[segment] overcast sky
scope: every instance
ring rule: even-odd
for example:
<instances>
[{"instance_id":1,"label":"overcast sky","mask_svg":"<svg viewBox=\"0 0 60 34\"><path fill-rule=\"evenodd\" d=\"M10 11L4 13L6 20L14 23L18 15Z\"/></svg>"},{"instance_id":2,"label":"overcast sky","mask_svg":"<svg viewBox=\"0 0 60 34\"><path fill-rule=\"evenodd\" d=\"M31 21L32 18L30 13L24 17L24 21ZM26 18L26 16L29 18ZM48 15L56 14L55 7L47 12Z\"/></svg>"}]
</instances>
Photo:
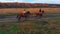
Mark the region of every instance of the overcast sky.
<instances>
[{"instance_id":1,"label":"overcast sky","mask_svg":"<svg viewBox=\"0 0 60 34\"><path fill-rule=\"evenodd\" d=\"M60 4L60 0L0 0L0 2L19 2L30 3L43 3L54 4Z\"/></svg>"}]
</instances>

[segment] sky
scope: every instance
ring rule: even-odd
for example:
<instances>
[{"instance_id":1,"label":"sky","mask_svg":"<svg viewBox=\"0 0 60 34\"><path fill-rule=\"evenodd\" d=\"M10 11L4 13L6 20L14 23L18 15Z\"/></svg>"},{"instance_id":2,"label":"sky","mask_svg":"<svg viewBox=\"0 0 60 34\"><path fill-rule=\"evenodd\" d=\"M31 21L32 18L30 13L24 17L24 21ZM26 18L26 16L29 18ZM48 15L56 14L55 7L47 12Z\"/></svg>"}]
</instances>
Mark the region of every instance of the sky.
<instances>
[{"instance_id":1,"label":"sky","mask_svg":"<svg viewBox=\"0 0 60 34\"><path fill-rule=\"evenodd\" d=\"M21 2L26 3L42 3L53 4L60 4L60 0L0 0L0 2L16 2L23 3Z\"/></svg>"}]
</instances>

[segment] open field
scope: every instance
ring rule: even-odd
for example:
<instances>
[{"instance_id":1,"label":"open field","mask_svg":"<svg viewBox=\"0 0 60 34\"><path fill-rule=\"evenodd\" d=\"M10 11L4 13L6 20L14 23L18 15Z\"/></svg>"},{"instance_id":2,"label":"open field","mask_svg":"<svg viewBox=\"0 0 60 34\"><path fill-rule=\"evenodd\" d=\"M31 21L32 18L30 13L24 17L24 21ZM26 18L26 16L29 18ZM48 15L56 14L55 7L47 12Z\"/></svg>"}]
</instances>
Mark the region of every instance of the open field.
<instances>
[{"instance_id":1,"label":"open field","mask_svg":"<svg viewBox=\"0 0 60 34\"><path fill-rule=\"evenodd\" d=\"M0 34L60 34L60 14L44 14L42 18L41 19L29 18L34 20L28 20L17 22L16 15L14 16L7 16L4 18L0 18Z\"/></svg>"},{"instance_id":2,"label":"open field","mask_svg":"<svg viewBox=\"0 0 60 34\"><path fill-rule=\"evenodd\" d=\"M0 9L0 14L3 14L3 15L0 15L0 34L60 34L60 8L41 8L42 10L45 10L45 13L41 19L36 19L33 17L33 18L30 18L30 20L20 21L20 22L17 22L17 19L16 19L16 14L13 15L7 15L8 13L21 13L24 10L24 8L11 8L11 9L10 8ZM38 11L40 8L26 8L27 11L31 11L31 13L39 12ZM5 14L2 13L5 13ZM34 9L34 10L33 10ZM5 15L6 14L6 15ZM2 16L2 17L1 16ZM31 19L32 19L32 20Z\"/></svg>"},{"instance_id":3,"label":"open field","mask_svg":"<svg viewBox=\"0 0 60 34\"><path fill-rule=\"evenodd\" d=\"M38 12L39 10L40 9L44 10L46 14L47 13L60 13L60 8L4 8L2 9L0 9L0 13L20 13L24 11L24 9L27 11L30 11L32 13Z\"/></svg>"},{"instance_id":4,"label":"open field","mask_svg":"<svg viewBox=\"0 0 60 34\"><path fill-rule=\"evenodd\" d=\"M20 23L14 22L8 22L0 23L0 34L60 34L60 18L56 18L52 19L46 19L34 20L30 20L19 22Z\"/></svg>"}]
</instances>

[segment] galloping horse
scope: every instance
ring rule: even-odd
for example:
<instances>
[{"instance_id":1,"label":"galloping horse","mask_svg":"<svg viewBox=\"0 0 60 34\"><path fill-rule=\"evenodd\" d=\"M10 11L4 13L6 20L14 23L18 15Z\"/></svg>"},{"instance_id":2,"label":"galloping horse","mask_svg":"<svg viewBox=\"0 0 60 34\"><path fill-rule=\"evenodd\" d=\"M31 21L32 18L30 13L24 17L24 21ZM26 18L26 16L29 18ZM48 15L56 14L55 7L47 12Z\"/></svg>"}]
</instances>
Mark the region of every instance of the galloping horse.
<instances>
[{"instance_id":1,"label":"galloping horse","mask_svg":"<svg viewBox=\"0 0 60 34\"><path fill-rule=\"evenodd\" d=\"M29 18L31 14L30 11L27 11L25 14L27 18Z\"/></svg>"},{"instance_id":2,"label":"galloping horse","mask_svg":"<svg viewBox=\"0 0 60 34\"><path fill-rule=\"evenodd\" d=\"M35 13L35 16L41 18L43 16L44 12L45 11L40 11L37 13Z\"/></svg>"},{"instance_id":3,"label":"galloping horse","mask_svg":"<svg viewBox=\"0 0 60 34\"><path fill-rule=\"evenodd\" d=\"M31 13L28 11L26 13L22 13L17 15L18 20L19 22L21 18L27 19Z\"/></svg>"},{"instance_id":4,"label":"galloping horse","mask_svg":"<svg viewBox=\"0 0 60 34\"><path fill-rule=\"evenodd\" d=\"M19 22L21 18L25 18L25 14L23 13L19 14L18 13L17 18Z\"/></svg>"},{"instance_id":5,"label":"galloping horse","mask_svg":"<svg viewBox=\"0 0 60 34\"><path fill-rule=\"evenodd\" d=\"M32 15L35 17L41 18L43 16L44 12L44 11L45 10L41 11L41 8L38 13L33 14L31 15L31 13L29 12L31 11L27 11L23 13L17 15L17 16L19 22L21 18L22 18L26 19L30 17L30 14L32 17Z\"/></svg>"}]
</instances>

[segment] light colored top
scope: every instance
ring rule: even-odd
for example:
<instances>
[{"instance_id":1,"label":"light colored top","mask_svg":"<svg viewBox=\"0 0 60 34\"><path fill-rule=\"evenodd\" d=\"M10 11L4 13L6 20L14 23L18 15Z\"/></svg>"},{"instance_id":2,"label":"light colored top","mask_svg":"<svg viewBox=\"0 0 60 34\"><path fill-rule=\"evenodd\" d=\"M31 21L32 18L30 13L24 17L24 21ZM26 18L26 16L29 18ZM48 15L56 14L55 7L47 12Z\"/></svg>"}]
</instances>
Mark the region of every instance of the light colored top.
<instances>
[{"instance_id":1,"label":"light colored top","mask_svg":"<svg viewBox=\"0 0 60 34\"><path fill-rule=\"evenodd\" d=\"M26 13L26 11L23 11L23 13Z\"/></svg>"}]
</instances>

